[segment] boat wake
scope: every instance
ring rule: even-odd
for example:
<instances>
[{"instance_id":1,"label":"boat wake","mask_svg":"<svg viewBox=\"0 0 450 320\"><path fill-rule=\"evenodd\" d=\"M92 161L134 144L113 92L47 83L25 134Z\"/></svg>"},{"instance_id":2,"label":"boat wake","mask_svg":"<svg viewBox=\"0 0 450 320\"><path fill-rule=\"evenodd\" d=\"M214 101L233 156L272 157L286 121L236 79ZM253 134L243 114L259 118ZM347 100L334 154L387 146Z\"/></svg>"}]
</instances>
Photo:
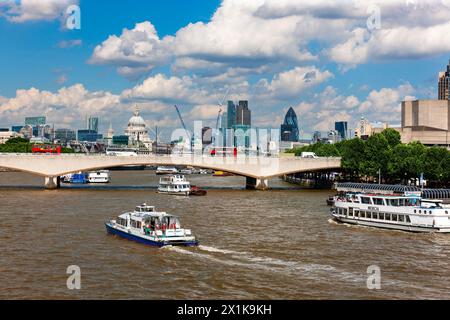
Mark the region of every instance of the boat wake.
<instances>
[{"instance_id":1,"label":"boat wake","mask_svg":"<svg viewBox=\"0 0 450 320\"><path fill-rule=\"evenodd\" d=\"M209 252L226 254L243 255L247 254L247 252L240 252L229 250L222 249L208 246L203 245L199 245L198 248L198 249Z\"/></svg>"},{"instance_id":2,"label":"boat wake","mask_svg":"<svg viewBox=\"0 0 450 320\"><path fill-rule=\"evenodd\" d=\"M303 277L308 277L312 279L332 277L336 277L347 281L358 282L365 281L365 277L360 274L337 270L334 266L311 263L304 263L297 261L289 261L275 258L258 256L245 252L240 252L201 245L194 249L187 249L176 246L167 246L162 248L178 253L188 255L198 259L202 259L225 265L232 267L241 267L265 271L268 272L300 275Z\"/></svg>"}]
</instances>

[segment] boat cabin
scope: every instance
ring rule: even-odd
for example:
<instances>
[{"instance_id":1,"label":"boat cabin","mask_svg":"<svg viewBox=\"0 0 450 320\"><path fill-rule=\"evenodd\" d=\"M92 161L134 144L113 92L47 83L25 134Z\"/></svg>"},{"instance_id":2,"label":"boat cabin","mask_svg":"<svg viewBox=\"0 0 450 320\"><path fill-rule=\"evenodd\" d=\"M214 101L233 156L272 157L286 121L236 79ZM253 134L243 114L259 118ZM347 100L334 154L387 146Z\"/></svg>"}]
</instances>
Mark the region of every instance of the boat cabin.
<instances>
[{"instance_id":1,"label":"boat cabin","mask_svg":"<svg viewBox=\"0 0 450 320\"><path fill-rule=\"evenodd\" d=\"M129 228L136 231L140 231L148 235L155 233L157 236L166 235L177 235L182 233L180 221L177 216L167 214L166 212L157 212L154 206L149 206L144 203L144 204L137 206L133 212L125 213L119 216L116 220L116 224L117 224L125 228Z\"/></svg>"}]
</instances>

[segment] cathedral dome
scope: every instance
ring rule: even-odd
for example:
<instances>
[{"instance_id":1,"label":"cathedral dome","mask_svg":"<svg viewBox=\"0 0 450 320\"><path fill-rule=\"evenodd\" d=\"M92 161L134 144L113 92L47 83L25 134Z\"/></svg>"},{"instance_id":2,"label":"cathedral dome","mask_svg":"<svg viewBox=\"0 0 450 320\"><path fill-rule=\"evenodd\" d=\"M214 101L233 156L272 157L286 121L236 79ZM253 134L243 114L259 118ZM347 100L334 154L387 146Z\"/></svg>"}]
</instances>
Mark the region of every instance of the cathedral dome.
<instances>
[{"instance_id":1,"label":"cathedral dome","mask_svg":"<svg viewBox=\"0 0 450 320\"><path fill-rule=\"evenodd\" d=\"M137 128L141 127L145 128L146 126L145 120L139 115L139 111L137 109L134 113L134 115L129 119L128 126L130 128Z\"/></svg>"}]
</instances>

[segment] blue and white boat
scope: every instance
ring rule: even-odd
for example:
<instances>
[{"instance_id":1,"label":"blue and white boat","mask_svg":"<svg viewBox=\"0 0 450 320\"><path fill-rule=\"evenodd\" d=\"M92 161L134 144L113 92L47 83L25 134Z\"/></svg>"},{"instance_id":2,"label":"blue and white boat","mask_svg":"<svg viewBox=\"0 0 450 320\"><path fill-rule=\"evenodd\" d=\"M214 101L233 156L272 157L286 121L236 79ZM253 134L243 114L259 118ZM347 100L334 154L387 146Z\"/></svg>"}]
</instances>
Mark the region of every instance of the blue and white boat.
<instances>
[{"instance_id":1,"label":"blue and white boat","mask_svg":"<svg viewBox=\"0 0 450 320\"><path fill-rule=\"evenodd\" d=\"M116 235L126 239L149 245L160 247L168 245L189 246L197 246L198 242L196 238L192 233L190 229L181 228L179 217L163 212L157 212L154 206L149 206L145 203L136 207L134 211L124 213L118 216L115 220L111 220L105 223L107 232L110 234Z\"/></svg>"}]
</instances>

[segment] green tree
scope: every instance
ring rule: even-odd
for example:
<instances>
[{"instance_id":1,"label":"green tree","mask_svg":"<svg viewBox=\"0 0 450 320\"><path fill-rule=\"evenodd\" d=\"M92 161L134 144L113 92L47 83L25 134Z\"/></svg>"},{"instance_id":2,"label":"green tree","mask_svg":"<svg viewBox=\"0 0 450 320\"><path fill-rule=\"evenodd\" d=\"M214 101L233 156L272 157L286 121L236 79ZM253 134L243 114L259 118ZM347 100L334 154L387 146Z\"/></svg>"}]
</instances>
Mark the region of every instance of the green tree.
<instances>
[{"instance_id":1,"label":"green tree","mask_svg":"<svg viewBox=\"0 0 450 320\"><path fill-rule=\"evenodd\" d=\"M450 161L449 159L450 155L449 151L444 148L436 147L427 148L422 155L421 160L423 164L424 174L426 179L437 181L439 183L446 181L450 176L449 171L450 167L448 165Z\"/></svg>"},{"instance_id":2,"label":"green tree","mask_svg":"<svg viewBox=\"0 0 450 320\"><path fill-rule=\"evenodd\" d=\"M391 128L387 128L380 133L387 139L389 147L392 149L401 143L401 137L400 133L396 130Z\"/></svg>"},{"instance_id":3,"label":"green tree","mask_svg":"<svg viewBox=\"0 0 450 320\"><path fill-rule=\"evenodd\" d=\"M373 134L365 143L364 156L360 164L360 172L368 176L377 177L379 170L384 175L387 171L387 167L391 151L389 147L388 141L383 134Z\"/></svg>"},{"instance_id":4,"label":"green tree","mask_svg":"<svg viewBox=\"0 0 450 320\"><path fill-rule=\"evenodd\" d=\"M359 175L360 167L360 162L363 161L365 148L364 141L358 138L356 138L349 140L345 140L341 142L336 145L342 158L341 163L342 167L350 176L354 178Z\"/></svg>"}]
</instances>

